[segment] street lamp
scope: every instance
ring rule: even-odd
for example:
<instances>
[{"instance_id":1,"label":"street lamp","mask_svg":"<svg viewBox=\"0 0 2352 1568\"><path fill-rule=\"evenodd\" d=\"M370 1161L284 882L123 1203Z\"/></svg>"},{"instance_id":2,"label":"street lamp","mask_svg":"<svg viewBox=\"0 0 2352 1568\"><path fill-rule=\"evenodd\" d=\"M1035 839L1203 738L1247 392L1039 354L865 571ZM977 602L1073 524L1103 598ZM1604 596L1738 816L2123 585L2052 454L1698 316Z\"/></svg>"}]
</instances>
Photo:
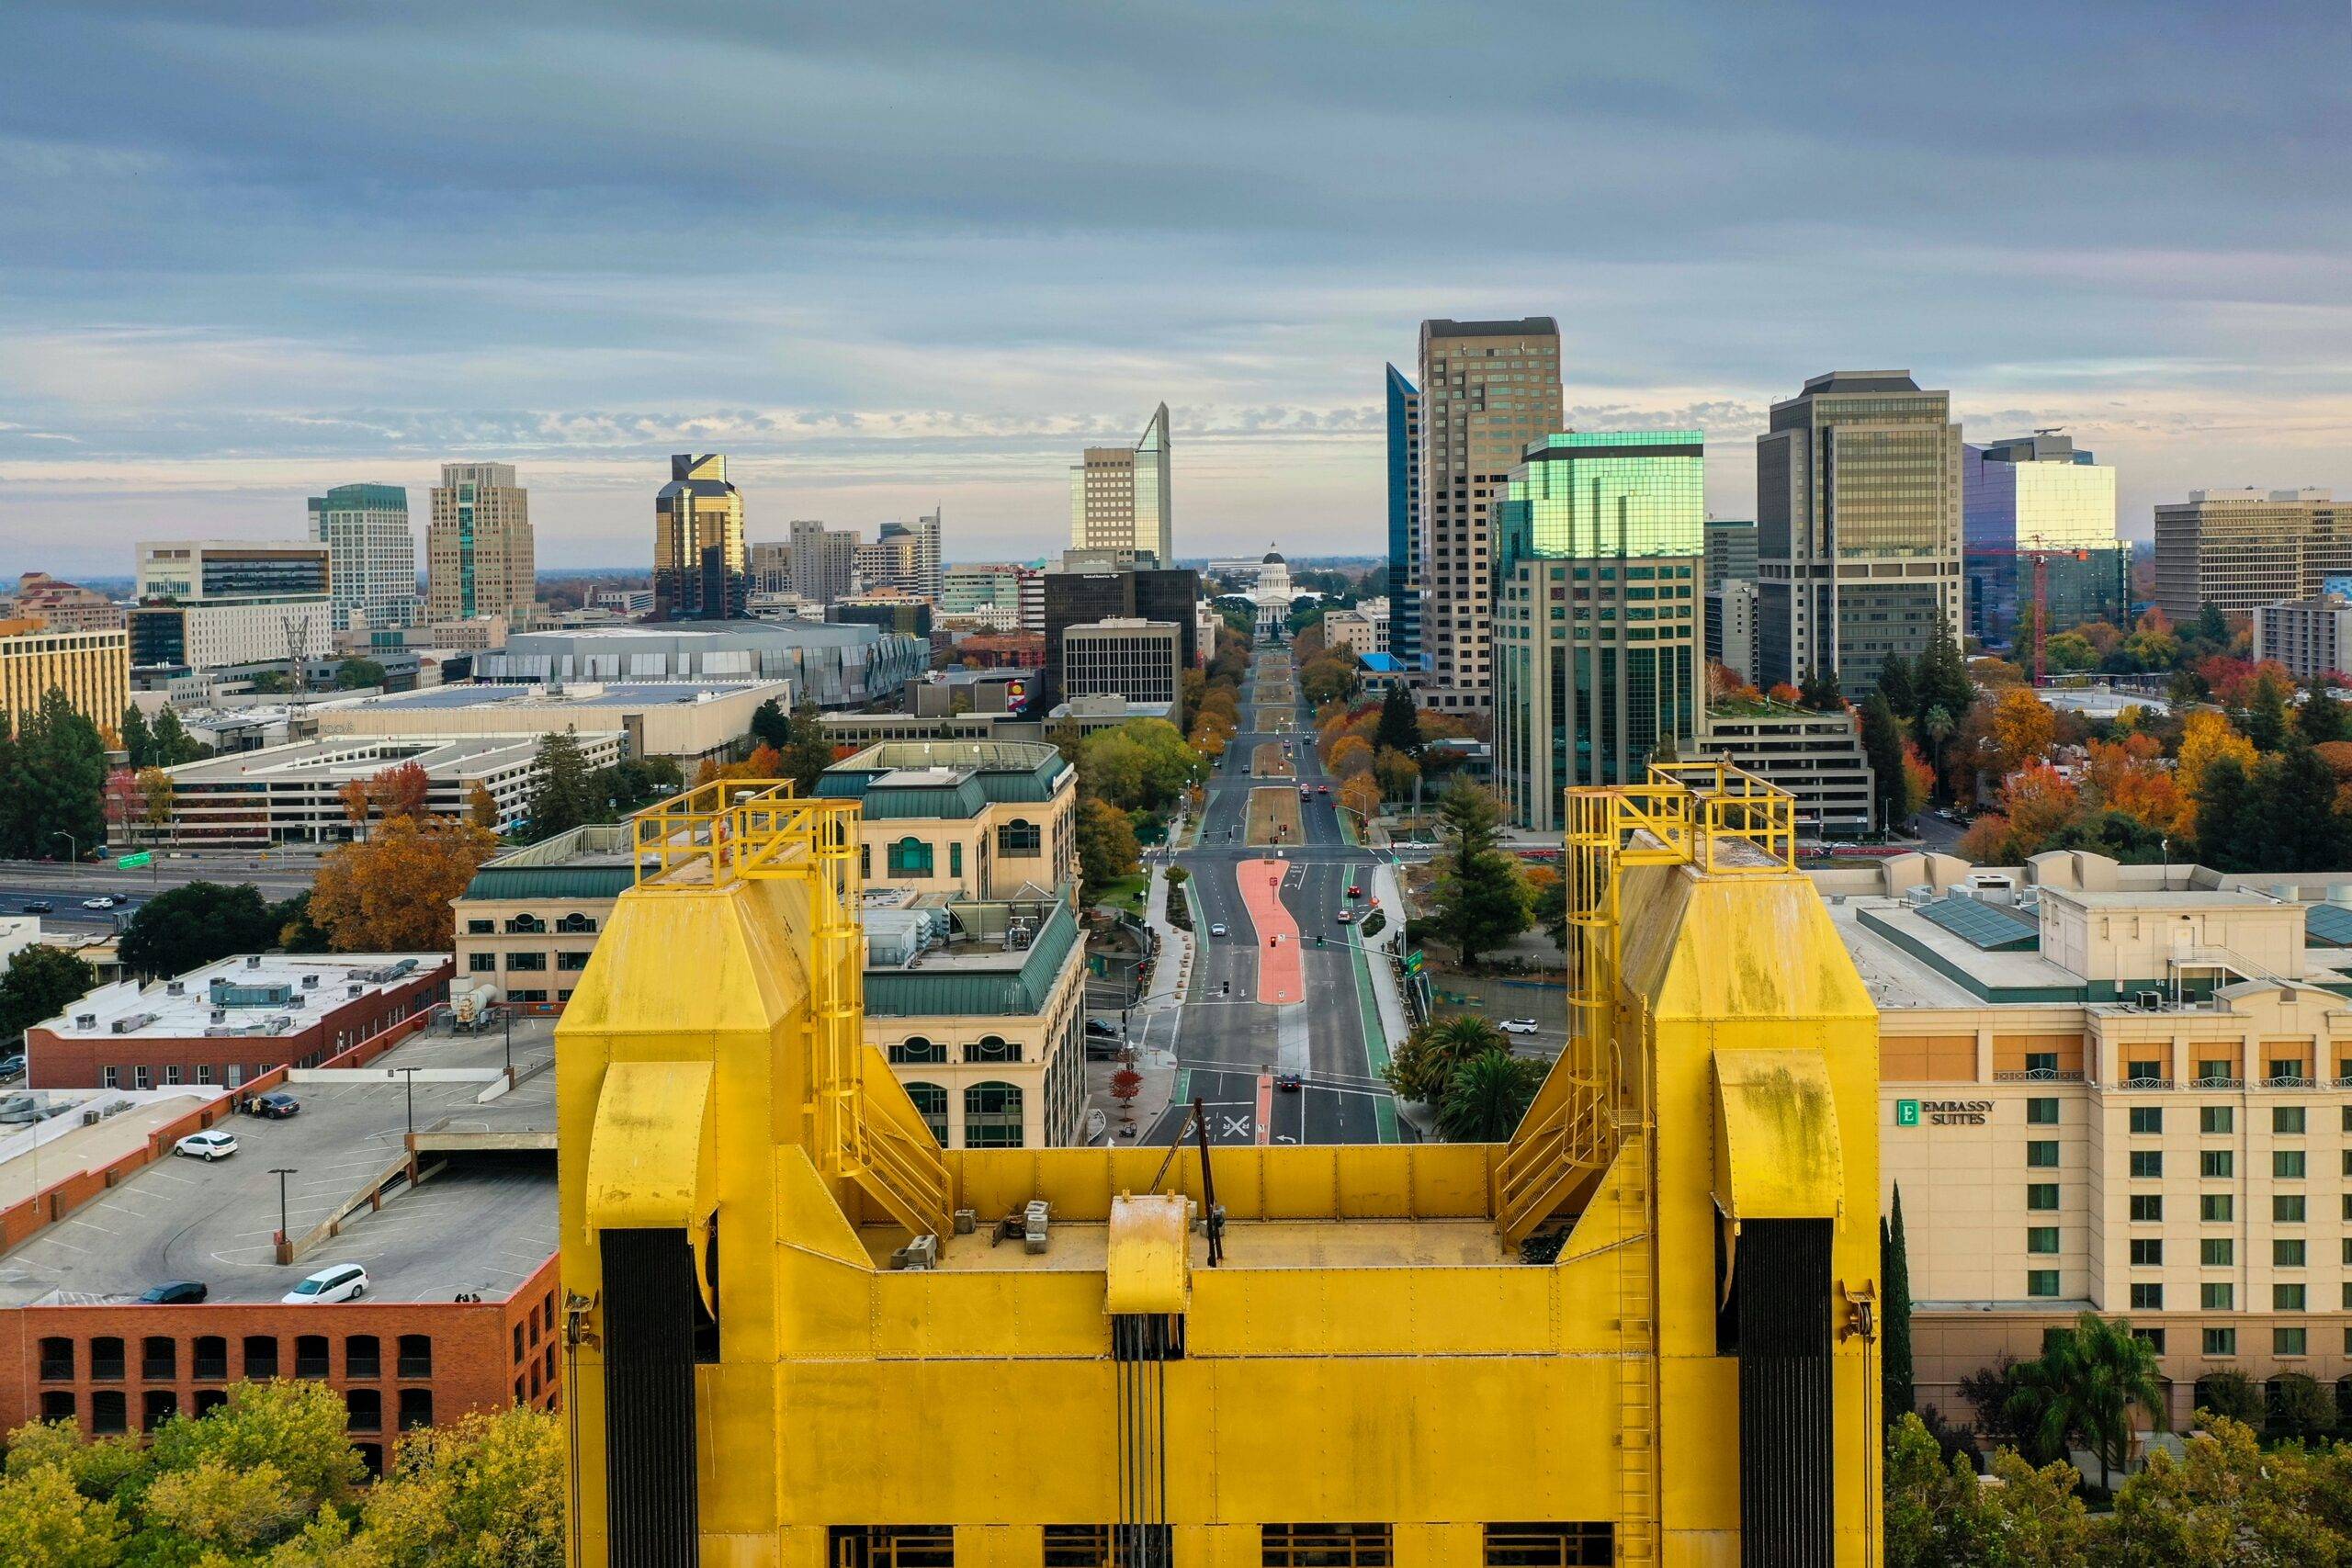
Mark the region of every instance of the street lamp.
<instances>
[{"instance_id":1,"label":"street lamp","mask_svg":"<svg viewBox=\"0 0 2352 1568\"><path fill-rule=\"evenodd\" d=\"M413 1075L422 1068L413 1066L394 1068L390 1071L403 1075L405 1081L406 1105L406 1126L405 1142L412 1162L413 1158Z\"/></svg>"},{"instance_id":2,"label":"street lamp","mask_svg":"<svg viewBox=\"0 0 2352 1568\"><path fill-rule=\"evenodd\" d=\"M268 1172L277 1178L280 1190L281 1217L278 1236L281 1243L290 1250L291 1244L288 1209L288 1179L299 1170L295 1168L274 1168Z\"/></svg>"},{"instance_id":3,"label":"street lamp","mask_svg":"<svg viewBox=\"0 0 2352 1568\"><path fill-rule=\"evenodd\" d=\"M78 841L72 833L62 830L54 830L51 836L66 838L69 843L69 864L78 864Z\"/></svg>"}]
</instances>

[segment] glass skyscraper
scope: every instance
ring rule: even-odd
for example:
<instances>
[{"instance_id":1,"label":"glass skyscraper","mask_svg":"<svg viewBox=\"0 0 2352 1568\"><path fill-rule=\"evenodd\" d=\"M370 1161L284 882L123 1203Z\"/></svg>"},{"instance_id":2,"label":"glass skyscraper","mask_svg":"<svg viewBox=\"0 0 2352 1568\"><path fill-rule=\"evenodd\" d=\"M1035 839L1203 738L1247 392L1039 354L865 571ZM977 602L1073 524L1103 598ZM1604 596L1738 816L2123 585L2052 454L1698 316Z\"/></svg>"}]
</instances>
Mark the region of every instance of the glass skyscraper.
<instances>
[{"instance_id":1,"label":"glass skyscraper","mask_svg":"<svg viewBox=\"0 0 2352 1568\"><path fill-rule=\"evenodd\" d=\"M1419 580L1420 553L1419 393L1392 364L1385 367L1388 536L1389 652L1409 669L1424 668L1420 649Z\"/></svg>"},{"instance_id":2,"label":"glass skyscraper","mask_svg":"<svg viewBox=\"0 0 2352 1568\"><path fill-rule=\"evenodd\" d=\"M409 524L406 490L400 486L364 483L338 486L307 502L310 537L328 547L334 625L336 629L396 629L414 625L418 594L413 536Z\"/></svg>"},{"instance_id":3,"label":"glass skyscraper","mask_svg":"<svg viewBox=\"0 0 2352 1568\"><path fill-rule=\"evenodd\" d=\"M2098 619L2123 626L2129 617L2130 545L2117 537L2115 473L2058 433L1962 447L1963 513L1968 631L1990 649L2007 649L2015 641L2020 612L2032 604L2035 557L2042 560L2049 636Z\"/></svg>"},{"instance_id":4,"label":"glass skyscraper","mask_svg":"<svg viewBox=\"0 0 2352 1568\"><path fill-rule=\"evenodd\" d=\"M1704 549L1703 436L1697 431L1555 434L1529 446L1494 504L1497 602L1494 627L1496 784L1516 825L1544 831L1562 827L1562 793L1573 785L1635 783L1663 749L1690 753L1704 681L1700 588Z\"/></svg>"}]
</instances>

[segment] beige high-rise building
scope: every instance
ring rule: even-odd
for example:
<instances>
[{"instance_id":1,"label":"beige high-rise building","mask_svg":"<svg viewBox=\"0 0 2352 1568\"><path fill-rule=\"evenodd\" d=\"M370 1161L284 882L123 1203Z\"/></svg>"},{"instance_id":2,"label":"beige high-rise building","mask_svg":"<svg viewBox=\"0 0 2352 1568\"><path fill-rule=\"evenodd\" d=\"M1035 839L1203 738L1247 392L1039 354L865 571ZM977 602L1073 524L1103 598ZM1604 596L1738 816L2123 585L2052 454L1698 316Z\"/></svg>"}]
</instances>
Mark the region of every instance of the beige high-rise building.
<instances>
[{"instance_id":1,"label":"beige high-rise building","mask_svg":"<svg viewBox=\"0 0 2352 1568\"><path fill-rule=\"evenodd\" d=\"M1493 531L1488 510L1530 444L1560 430L1564 419L1557 326L1549 316L1512 321L1424 321L1419 342L1421 459L1420 646L1430 665L1429 705L1448 711L1484 711L1491 705Z\"/></svg>"},{"instance_id":2,"label":"beige high-rise building","mask_svg":"<svg viewBox=\"0 0 2352 1568\"><path fill-rule=\"evenodd\" d=\"M531 623L536 593L535 538L528 515L527 491L517 484L514 468L508 463L444 463L440 485L432 490L427 547L429 622L456 622L484 615L505 615L512 626L524 627Z\"/></svg>"},{"instance_id":3,"label":"beige high-rise building","mask_svg":"<svg viewBox=\"0 0 2352 1568\"><path fill-rule=\"evenodd\" d=\"M130 663L128 634L122 628L62 631L28 620L0 621L0 735L10 734L42 702L50 689L61 690L74 708L107 732L115 731L130 701Z\"/></svg>"},{"instance_id":4,"label":"beige high-rise building","mask_svg":"<svg viewBox=\"0 0 2352 1568\"><path fill-rule=\"evenodd\" d=\"M727 479L724 455L673 455L673 479L658 492L654 550L655 620L741 620L748 615L749 575L741 493Z\"/></svg>"},{"instance_id":5,"label":"beige high-rise building","mask_svg":"<svg viewBox=\"0 0 2352 1568\"><path fill-rule=\"evenodd\" d=\"M1168 407L1163 401L1158 408L1135 447L1086 447L1080 463L1071 468L1071 548L1150 554L1162 569L1172 565L1171 468Z\"/></svg>"},{"instance_id":6,"label":"beige high-rise building","mask_svg":"<svg viewBox=\"0 0 2352 1568\"><path fill-rule=\"evenodd\" d=\"M2176 623L2195 619L2210 603L2227 614L2246 614L2264 604L2311 599L2324 591L2330 577L2352 575L2352 502L2338 502L2328 489L2192 491L2187 503L2158 504L2154 510L2156 603Z\"/></svg>"}]
</instances>

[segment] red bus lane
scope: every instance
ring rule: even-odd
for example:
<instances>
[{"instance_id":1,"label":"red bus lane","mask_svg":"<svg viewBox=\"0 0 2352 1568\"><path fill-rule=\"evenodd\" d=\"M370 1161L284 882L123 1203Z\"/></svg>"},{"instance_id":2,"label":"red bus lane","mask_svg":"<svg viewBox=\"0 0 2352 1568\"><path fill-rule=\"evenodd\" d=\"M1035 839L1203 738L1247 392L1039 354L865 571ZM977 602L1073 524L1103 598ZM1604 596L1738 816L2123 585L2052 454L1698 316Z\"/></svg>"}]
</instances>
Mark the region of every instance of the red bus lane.
<instances>
[{"instance_id":1,"label":"red bus lane","mask_svg":"<svg viewBox=\"0 0 2352 1568\"><path fill-rule=\"evenodd\" d=\"M1283 1005L1297 1004L1304 1000L1303 961L1296 921L1280 898L1282 881L1290 865L1285 860L1261 859L1240 862L1237 867L1237 878L1258 940L1259 1002Z\"/></svg>"}]
</instances>

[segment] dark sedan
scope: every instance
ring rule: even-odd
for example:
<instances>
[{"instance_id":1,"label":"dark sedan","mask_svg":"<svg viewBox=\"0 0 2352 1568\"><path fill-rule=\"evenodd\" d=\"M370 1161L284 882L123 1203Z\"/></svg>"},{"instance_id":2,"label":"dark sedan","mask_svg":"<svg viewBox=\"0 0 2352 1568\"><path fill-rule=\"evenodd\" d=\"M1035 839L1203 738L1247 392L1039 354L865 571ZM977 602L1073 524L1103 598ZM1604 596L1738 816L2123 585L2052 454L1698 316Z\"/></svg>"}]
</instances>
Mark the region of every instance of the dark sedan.
<instances>
[{"instance_id":1,"label":"dark sedan","mask_svg":"<svg viewBox=\"0 0 2352 1568\"><path fill-rule=\"evenodd\" d=\"M202 1281L182 1280L158 1285L142 1293L137 1300L143 1304L189 1304L202 1303L209 1298L209 1287Z\"/></svg>"}]
</instances>

